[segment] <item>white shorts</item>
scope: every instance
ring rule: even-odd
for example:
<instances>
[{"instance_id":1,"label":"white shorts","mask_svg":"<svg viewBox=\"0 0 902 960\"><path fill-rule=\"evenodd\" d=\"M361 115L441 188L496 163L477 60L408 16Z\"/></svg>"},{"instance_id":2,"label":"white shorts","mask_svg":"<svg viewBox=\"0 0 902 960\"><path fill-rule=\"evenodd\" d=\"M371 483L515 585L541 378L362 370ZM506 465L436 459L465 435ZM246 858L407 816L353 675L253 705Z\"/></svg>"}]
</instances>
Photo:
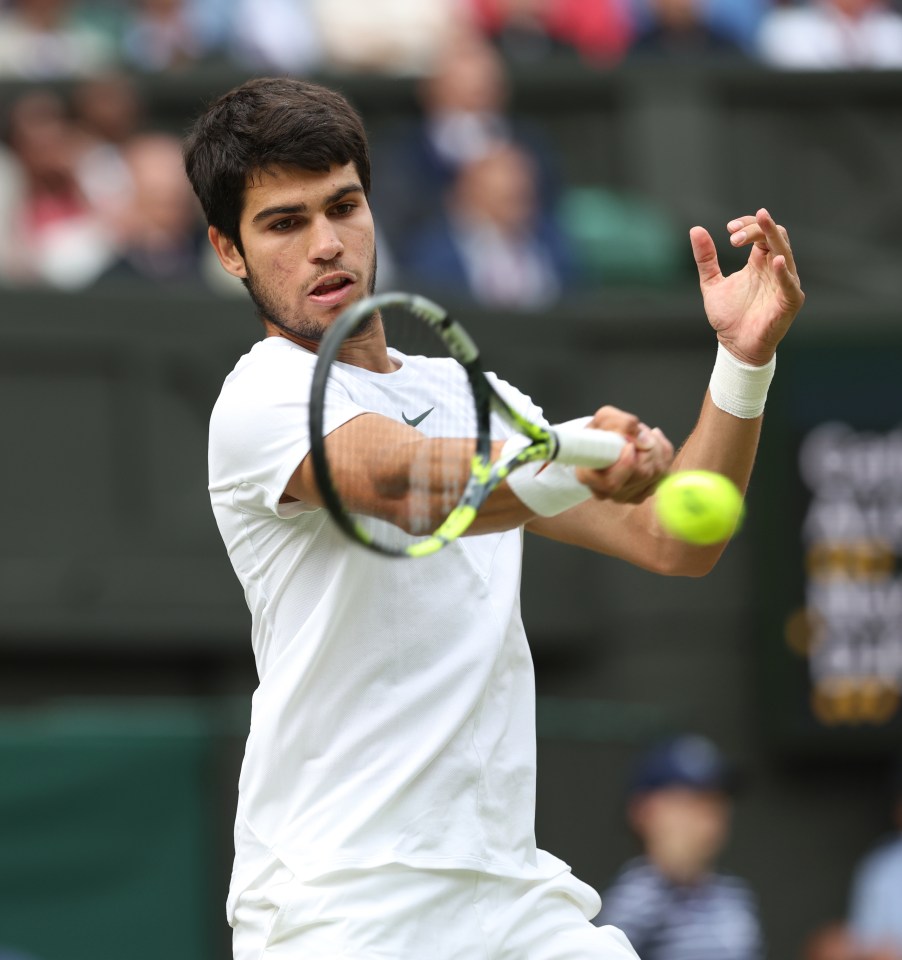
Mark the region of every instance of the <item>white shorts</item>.
<instances>
[{"instance_id":1,"label":"white shorts","mask_svg":"<svg viewBox=\"0 0 902 960\"><path fill-rule=\"evenodd\" d=\"M494 877L463 870L433 871L390 865L371 870L342 871L307 882L292 880L286 869L263 889L246 890L236 902L233 944L234 960L459 960L636 960L636 955L624 934L613 926L596 927L589 921L599 910L598 894L567 871L549 879L527 880Z\"/></svg>"}]
</instances>

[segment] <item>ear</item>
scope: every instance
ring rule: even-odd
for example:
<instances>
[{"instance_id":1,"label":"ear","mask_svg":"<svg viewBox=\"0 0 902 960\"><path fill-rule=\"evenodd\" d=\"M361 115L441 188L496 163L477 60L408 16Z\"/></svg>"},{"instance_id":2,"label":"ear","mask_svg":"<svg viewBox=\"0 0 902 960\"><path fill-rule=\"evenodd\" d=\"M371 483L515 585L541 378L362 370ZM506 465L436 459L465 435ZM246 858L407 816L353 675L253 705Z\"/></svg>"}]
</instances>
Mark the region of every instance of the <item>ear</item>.
<instances>
[{"instance_id":1,"label":"ear","mask_svg":"<svg viewBox=\"0 0 902 960\"><path fill-rule=\"evenodd\" d=\"M222 266L229 274L242 279L246 278L247 272L245 262L234 241L228 238L216 228L211 226L208 230L208 238L215 251Z\"/></svg>"}]
</instances>

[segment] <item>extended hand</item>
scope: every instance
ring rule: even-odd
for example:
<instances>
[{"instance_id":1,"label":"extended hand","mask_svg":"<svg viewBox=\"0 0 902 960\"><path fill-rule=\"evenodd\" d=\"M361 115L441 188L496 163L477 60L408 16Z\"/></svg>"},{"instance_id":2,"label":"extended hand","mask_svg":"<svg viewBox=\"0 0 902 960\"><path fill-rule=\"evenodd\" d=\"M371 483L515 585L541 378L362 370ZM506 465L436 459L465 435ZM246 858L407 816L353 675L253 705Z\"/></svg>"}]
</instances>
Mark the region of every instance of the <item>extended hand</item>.
<instances>
[{"instance_id":1,"label":"extended hand","mask_svg":"<svg viewBox=\"0 0 902 960\"><path fill-rule=\"evenodd\" d=\"M787 231L776 223L764 208L755 215L739 217L727 224L734 247L752 245L748 261L741 270L726 277L721 272L714 243L707 230L697 226L690 231L690 240L698 269L705 310L719 341L739 360L755 365L767 364L806 299L801 289Z\"/></svg>"}]
</instances>

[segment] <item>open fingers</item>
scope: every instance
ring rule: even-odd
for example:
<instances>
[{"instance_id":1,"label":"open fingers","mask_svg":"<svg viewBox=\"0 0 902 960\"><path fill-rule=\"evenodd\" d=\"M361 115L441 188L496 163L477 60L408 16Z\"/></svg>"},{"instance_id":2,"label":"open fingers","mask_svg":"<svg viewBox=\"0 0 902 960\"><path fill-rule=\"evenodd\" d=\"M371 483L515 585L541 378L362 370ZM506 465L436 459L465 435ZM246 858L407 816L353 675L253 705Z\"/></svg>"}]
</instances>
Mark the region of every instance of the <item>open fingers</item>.
<instances>
[{"instance_id":1,"label":"open fingers","mask_svg":"<svg viewBox=\"0 0 902 960\"><path fill-rule=\"evenodd\" d=\"M753 216L743 216L729 222L727 228L731 235L730 242L735 248L753 243L765 252L784 257L788 268L792 274L796 274L796 267L787 230L782 226L777 224L766 209L762 208Z\"/></svg>"},{"instance_id":2,"label":"open fingers","mask_svg":"<svg viewBox=\"0 0 902 960\"><path fill-rule=\"evenodd\" d=\"M789 303L798 308L804 303L805 296L801 289L799 278L794 270L790 269L789 259L782 255L778 255L773 261L773 270L784 296Z\"/></svg>"},{"instance_id":3,"label":"open fingers","mask_svg":"<svg viewBox=\"0 0 902 960\"><path fill-rule=\"evenodd\" d=\"M762 208L756 215L756 224L763 232L767 246L774 255L785 257L787 267L795 274L795 265L787 231L775 222L767 210Z\"/></svg>"}]
</instances>

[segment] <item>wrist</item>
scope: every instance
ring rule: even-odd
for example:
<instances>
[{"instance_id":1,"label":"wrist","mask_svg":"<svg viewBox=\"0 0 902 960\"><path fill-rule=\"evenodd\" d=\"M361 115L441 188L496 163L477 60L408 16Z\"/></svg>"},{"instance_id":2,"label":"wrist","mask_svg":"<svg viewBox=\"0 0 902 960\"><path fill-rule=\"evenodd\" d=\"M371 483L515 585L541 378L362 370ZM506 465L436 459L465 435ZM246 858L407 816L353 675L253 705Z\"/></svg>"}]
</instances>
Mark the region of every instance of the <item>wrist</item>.
<instances>
[{"instance_id":1,"label":"wrist","mask_svg":"<svg viewBox=\"0 0 902 960\"><path fill-rule=\"evenodd\" d=\"M776 360L775 354L768 363L761 366L752 365L739 360L719 342L717 355L709 384L709 390L713 403L720 409L740 419L753 419L763 415L768 391L775 370Z\"/></svg>"},{"instance_id":2,"label":"wrist","mask_svg":"<svg viewBox=\"0 0 902 960\"><path fill-rule=\"evenodd\" d=\"M591 497L590 489L576 479L576 466L555 462L545 463L527 463L509 474L506 481L513 494L530 510L538 516L550 517L566 511ZM515 453L529 442L524 437L514 436L507 441L502 450L502 459ZM590 416L569 423L584 426L590 421Z\"/></svg>"}]
</instances>

